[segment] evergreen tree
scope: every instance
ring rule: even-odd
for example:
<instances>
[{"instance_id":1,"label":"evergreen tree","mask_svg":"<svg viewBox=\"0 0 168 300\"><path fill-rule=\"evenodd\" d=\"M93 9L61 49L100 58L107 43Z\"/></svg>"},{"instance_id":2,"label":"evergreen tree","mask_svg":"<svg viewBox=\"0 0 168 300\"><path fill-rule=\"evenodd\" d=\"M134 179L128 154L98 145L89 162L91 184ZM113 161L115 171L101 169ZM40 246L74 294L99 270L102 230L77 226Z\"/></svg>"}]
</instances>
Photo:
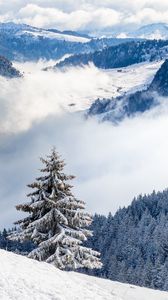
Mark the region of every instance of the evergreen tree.
<instances>
[{"instance_id":1,"label":"evergreen tree","mask_svg":"<svg viewBox=\"0 0 168 300\"><path fill-rule=\"evenodd\" d=\"M37 245L37 248L30 252L28 257L53 264L60 269L75 269L84 267L87 268L101 268L102 265L99 258L99 253L89 248L83 246L82 243L88 239L86 238L92 235L91 231L86 229L91 223L92 219L91 215L85 212L85 202L76 199L71 191L72 187L68 182L74 178L74 176L66 176L63 172L65 164L56 151L53 149L50 155L45 159L41 158L44 168L40 170L44 174L33 183L27 186L34 190L28 196L32 200L28 203L16 206L17 210L29 213L29 216L15 223L20 225L20 230L15 232L10 238L21 241L30 240Z\"/></svg>"}]
</instances>

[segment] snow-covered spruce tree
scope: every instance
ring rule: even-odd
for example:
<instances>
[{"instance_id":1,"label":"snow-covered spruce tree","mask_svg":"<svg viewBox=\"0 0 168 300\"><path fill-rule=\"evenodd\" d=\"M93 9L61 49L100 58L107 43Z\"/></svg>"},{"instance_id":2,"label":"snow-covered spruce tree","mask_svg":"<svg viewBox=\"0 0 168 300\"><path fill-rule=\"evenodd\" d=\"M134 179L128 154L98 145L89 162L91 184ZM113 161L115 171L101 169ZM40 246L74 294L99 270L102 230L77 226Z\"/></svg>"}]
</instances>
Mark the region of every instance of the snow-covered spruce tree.
<instances>
[{"instance_id":1,"label":"snow-covered spruce tree","mask_svg":"<svg viewBox=\"0 0 168 300\"><path fill-rule=\"evenodd\" d=\"M75 198L71 191L72 187L68 182L74 178L74 176L67 176L62 172L64 168L65 164L54 148L50 154L46 159L40 158L45 167L39 171L45 173L33 183L27 186L34 190L28 196L32 200L28 203L16 206L17 210L29 213L28 217L15 223L20 225L20 229L12 235L12 238L20 241L29 240L33 241L38 247L30 253L27 257L54 264L59 269L75 269L84 267L87 268L101 268L102 265L99 258L99 253L89 248L82 246L82 243L88 239L86 238L92 235L91 231L85 229L92 223L92 217L84 211L85 207L85 203Z\"/></svg>"}]
</instances>

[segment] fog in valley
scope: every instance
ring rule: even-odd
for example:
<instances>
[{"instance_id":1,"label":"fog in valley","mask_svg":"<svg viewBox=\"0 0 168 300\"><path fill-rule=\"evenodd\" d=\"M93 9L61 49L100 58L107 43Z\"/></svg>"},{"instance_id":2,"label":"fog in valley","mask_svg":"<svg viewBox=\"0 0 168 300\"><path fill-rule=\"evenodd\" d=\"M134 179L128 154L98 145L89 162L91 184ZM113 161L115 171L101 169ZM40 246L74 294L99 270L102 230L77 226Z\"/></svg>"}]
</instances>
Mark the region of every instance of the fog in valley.
<instances>
[{"instance_id":1,"label":"fog in valley","mask_svg":"<svg viewBox=\"0 0 168 300\"><path fill-rule=\"evenodd\" d=\"M66 172L75 175L74 186L74 192L78 198L84 200L87 204L87 210L93 213L107 214L109 212L115 213L118 208L129 205L133 198L141 193L150 193L154 190L161 190L167 187L168 169L168 135L167 131L168 123L168 108L166 102L161 99L162 105L141 116L125 121L116 126L109 122L101 123L95 118L86 118L86 111L94 100L99 97L107 97L113 94L114 90L112 73L99 70L92 65L84 68L71 68L65 71L51 71L45 72L41 70L48 65L52 65L56 62L46 63L41 61L36 63L15 64L24 74L23 78L8 80L1 77L0 82L1 93L0 98L1 111L0 116L0 162L1 166L0 183L1 212L0 223L1 228L8 227L22 215L15 210L15 204L26 202L26 195L28 191L27 184L32 182L39 174L38 168L42 167L38 157L47 155L52 147L55 146L67 163Z\"/></svg>"}]
</instances>

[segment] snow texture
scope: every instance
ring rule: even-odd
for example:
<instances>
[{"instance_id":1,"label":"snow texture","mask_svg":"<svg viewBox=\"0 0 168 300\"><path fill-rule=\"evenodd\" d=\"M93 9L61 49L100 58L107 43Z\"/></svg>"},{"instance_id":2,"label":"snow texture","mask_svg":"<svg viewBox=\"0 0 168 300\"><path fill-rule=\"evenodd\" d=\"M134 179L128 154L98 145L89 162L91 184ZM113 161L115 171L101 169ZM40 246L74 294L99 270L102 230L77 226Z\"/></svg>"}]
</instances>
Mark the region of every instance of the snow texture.
<instances>
[{"instance_id":1,"label":"snow texture","mask_svg":"<svg viewBox=\"0 0 168 300\"><path fill-rule=\"evenodd\" d=\"M38 262L0 249L0 299L3 300L75 300L149 300L168 300L168 292L162 292L119 283L104 279L97 278L73 272L67 272L56 269L55 267L46 263Z\"/></svg>"}]
</instances>

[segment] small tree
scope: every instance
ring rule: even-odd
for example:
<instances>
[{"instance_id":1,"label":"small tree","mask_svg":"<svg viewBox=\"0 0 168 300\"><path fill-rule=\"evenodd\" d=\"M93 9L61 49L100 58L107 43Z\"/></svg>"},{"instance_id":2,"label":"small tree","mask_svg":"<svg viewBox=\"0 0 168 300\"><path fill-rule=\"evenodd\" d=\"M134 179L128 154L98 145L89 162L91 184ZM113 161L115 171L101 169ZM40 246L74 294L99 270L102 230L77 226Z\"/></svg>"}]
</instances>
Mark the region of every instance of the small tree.
<instances>
[{"instance_id":1,"label":"small tree","mask_svg":"<svg viewBox=\"0 0 168 300\"><path fill-rule=\"evenodd\" d=\"M102 265L99 258L99 253L89 248L82 246L82 244L92 233L86 229L92 222L92 218L89 213L84 212L85 207L85 203L75 198L71 190L72 186L68 182L74 178L74 176L67 176L62 172L64 168L65 164L63 160L61 160L57 152L53 149L51 154L46 159L40 158L45 167L40 170L44 175L36 179L34 183L27 186L35 190L27 196L32 200L28 203L16 206L17 210L29 213L28 217L15 223L20 225L20 230L14 233L11 238L16 239L20 241L29 240L33 241L38 247L29 253L28 257L53 264L60 269L73 269L85 267L88 268L100 268Z\"/></svg>"}]
</instances>

